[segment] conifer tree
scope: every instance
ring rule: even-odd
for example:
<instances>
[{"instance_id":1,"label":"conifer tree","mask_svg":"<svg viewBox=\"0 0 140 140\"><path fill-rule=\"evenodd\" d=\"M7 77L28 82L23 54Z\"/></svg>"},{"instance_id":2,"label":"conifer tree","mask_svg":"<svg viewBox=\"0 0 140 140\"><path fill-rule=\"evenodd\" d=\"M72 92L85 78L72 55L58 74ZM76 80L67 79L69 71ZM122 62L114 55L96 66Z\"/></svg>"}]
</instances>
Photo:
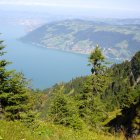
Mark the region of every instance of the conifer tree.
<instances>
[{"instance_id":1,"label":"conifer tree","mask_svg":"<svg viewBox=\"0 0 140 140\"><path fill-rule=\"evenodd\" d=\"M5 118L10 120L21 119L21 115L24 111L24 113L29 109L28 98L28 91L26 79L24 77L21 73L16 73L16 72L12 70L12 71L7 70L6 68L9 63L4 59L2 59L2 55L3 56L5 52L3 52L4 47L3 45L3 41L0 41L0 110L2 115L0 116L1 118Z\"/></svg>"},{"instance_id":2,"label":"conifer tree","mask_svg":"<svg viewBox=\"0 0 140 140\"><path fill-rule=\"evenodd\" d=\"M91 53L89 57L89 62L90 64L88 65L92 65L92 69L91 70L92 74L96 75L101 71L103 67L101 65L102 62L104 62L105 58L99 46L100 45L96 45L96 47Z\"/></svg>"},{"instance_id":3,"label":"conifer tree","mask_svg":"<svg viewBox=\"0 0 140 140\"><path fill-rule=\"evenodd\" d=\"M105 58L103 54L101 49L100 49L99 45L96 45L96 47L91 53L88 59L90 64L88 65L92 65L92 67L91 71L93 75L91 78L92 82L91 82L92 84L93 94L97 95L98 94L103 94L108 85L110 81L110 80L109 76L110 77L107 72L105 74L106 65L104 65L108 63L105 62Z\"/></svg>"}]
</instances>

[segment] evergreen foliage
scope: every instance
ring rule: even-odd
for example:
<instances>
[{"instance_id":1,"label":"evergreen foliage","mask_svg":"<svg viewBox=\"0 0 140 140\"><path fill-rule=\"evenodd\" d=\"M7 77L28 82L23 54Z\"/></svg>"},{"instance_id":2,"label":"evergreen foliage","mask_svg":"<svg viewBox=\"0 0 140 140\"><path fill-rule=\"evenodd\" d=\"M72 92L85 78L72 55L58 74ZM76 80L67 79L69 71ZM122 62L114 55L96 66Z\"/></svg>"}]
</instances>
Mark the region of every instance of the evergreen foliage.
<instances>
[{"instance_id":1,"label":"evergreen foliage","mask_svg":"<svg viewBox=\"0 0 140 140\"><path fill-rule=\"evenodd\" d=\"M105 60L101 50L97 44L96 48L93 51L89 57L89 63L93 66L92 70L92 75L81 77L74 79L67 83L57 84L51 88L43 91L37 90L32 90L28 88L28 83L23 74L12 71L7 70L7 65L11 64L4 59L2 59L5 52L3 52L4 47L1 40L0 45L0 112L0 116L1 122L8 125L8 126L12 124L15 129L15 125L19 125L24 128L23 131L29 133L29 139L33 139L37 136L38 139L55 139L55 135L56 129L62 129L63 127L65 134L68 130L74 140L81 139L85 139L89 140L94 139L95 136L89 137L91 136L86 136L93 132L95 135L105 133L112 132L116 133L123 132L126 138L132 138L135 140L140 133L139 129L140 123L140 62L140 52L137 52L131 61L126 61L120 64L115 64L109 68L106 68L104 64ZM59 135L57 139L72 139L65 135L64 137ZM79 137L79 135L76 137L72 136L73 134L82 134L83 137ZM48 121L51 125L51 129L52 127L54 132L48 128ZM1 135L2 134L2 138L6 136L0 128ZM97 136L95 139L100 140L104 138ZM13 120L16 122L7 122L4 120ZM17 138L17 139L21 138L19 134ZM107 139L113 138L108 136ZM26 127L22 122L26 123ZM14 120L20 120L20 122ZM33 136L30 136L32 132ZM3 128L5 127L1 125Z\"/></svg>"},{"instance_id":2,"label":"evergreen foliage","mask_svg":"<svg viewBox=\"0 0 140 140\"><path fill-rule=\"evenodd\" d=\"M10 120L21 119L21 115L24 111L24 113L28 111L30 107L29 105L28 98L28 93L27 82L23 75L24 74L13 72L15 71L10 71L6 69L6 68L9 63L5 59L1 59L0 62L0 100L1 116L3 118L5 118ZM1 57L5 54L4 53L3 51L4 47L1 40L0 45L0 55Z\"/></svg>"},{"instance_id":3,"label":"evergreen foliage","mask_svg":"<svg viewBox=\"0 0 140 140\"><path fill-rule=\"evenodd\" d=\"M111 127L112 127L109 122L114 119L118 117L117 114L123 114L123 116L128 122L129 124L130 120L136 123L131 123L131 127L130 131L127 131L128 127L128 125L124 125L122 122L123 131L121 128L118 123L122 121L120 117L117 122L113 122L113 126L115 130L115 132L119 132L117 130L124 132L125 130L126 135L127 135L131 134L133 129L139 130L138 129L138 127L133 127L139 125L139 117L138 112L133 114L133 118L129 119L131 112L128 116L127 113L127 109L128 111L131 107L139 104L139 100L140 94L139 90L140 86L137 82L136 84L135 72L137 73L140 67L135 68L138 70L134 72L134 64L132 66L132 61L126 61L121 64L116 64L105 70L101 73L95 74L96 75L91 75L84 77L77 78L73 80L68 83L54 86L49 93L52 92L52 96L55 96L55 101L53 99L52 102L54 106L52 107L59 108L60 104L62 105L62 103L58 104L54 104L59 101L60 101L60 97L64 99L66 99L70 103L69 106L72 106L73 103L75 103L75 110L73 113L77 114L78 117L83 121L85 125L87 125L89 130L100 131L106 129L105 125ZM138 57L138 52L132 59L132 60L136 57L135 63L136 62L137 62L135 66L135 67L139 65L138 61L140 57ZM62 85L63 87L63 91L58 90ZM67 104L63 104L63 108L67 108ZM62 113L60 116L62 116L66 113L63 114L62 111L57 111ZM120 110L126 110L125 113ZM132 114L134 110L134 108L132 108ZM100 63L101 68L102 67L102 63ZM59 93L60 96L56 96ZM52 115L56 114L57 117L57 112ZM62 125L64 124L62 123L58 123ZM134 135L130 135L131 138ZM138 74L137 77L139 77ZM55 121L58 122L60 121Z\"/></svg>"},{"instance_id":4,"label":"evergreen foliage","mask_svg":"<svg viewBox=\"0 0 140 140\"><path fill-rule=\"evenodd\" d=\"M140 81L140 80L137 79L140 78L140 51L136 53L134 57L133 57L131 61L132 71L134 74L135 80L138 82ZM137 80L138 80L139 81L137 81Z\"/></svg>"},{"instance_id":5,"label":"evergreen foliage","mask_svg":"<svg viewBox=\"0 0 140 140\"><path fill-rule=\"evenodd\" d=\"M91 53L89 57L89 64L90 62L89 66L91 64L92 65L92 69L91 70L92 74L96 74L95 75L102 72L103 68L103 64L101 67L101 63L104 62L105 58L102 53L101 48L100 50L99 45L96 45L96 47Z\"/></svg>"},{"instance_id":6,"label":"evergreen foliage","mask_svg":"<svg viewBox=\"0 0 140 140\"><path fill-rule=\"evenodd\" d=\"M83 128L84 124L82 120L83 119L80 119L77 108L77 103L72 99L74 98L68 95L69 94L64 94L63 87L60 87L60 88L55 95L51 98L53 98L50 105L49 110L49 115L51 120L56 124L62 124L62 125L70 127L74 129L79 129L81 130Z\"/></svg>"}]
</instances>

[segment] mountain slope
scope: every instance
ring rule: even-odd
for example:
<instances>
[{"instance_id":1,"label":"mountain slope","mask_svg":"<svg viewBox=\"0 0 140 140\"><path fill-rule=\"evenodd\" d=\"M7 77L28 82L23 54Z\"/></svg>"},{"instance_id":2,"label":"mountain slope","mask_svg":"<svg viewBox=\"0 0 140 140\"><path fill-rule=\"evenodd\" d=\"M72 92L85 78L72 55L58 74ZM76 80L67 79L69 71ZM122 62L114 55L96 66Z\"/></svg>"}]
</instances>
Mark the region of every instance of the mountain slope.
<instances>
[{"instance_id":1,"label":"mountain slope","mask_svg":"<svg viewBox=\"0 0 140 140\"><path fill-rule=\"evenodd\" d=\"M47 24L44 25L31 32L22 38L20 39L25 42L31 43L45 47L50 48L60 49L61 50L74 52L78 53L89 54L96 44L99 44L103 49L105 55L110 58L123 60L126 59L130 59L130 58L135 52L140 50L140 25L138 24L128 24L124 23L122 24L118 24L117 21L115 23L110 21L109 23L99 21L97 22L93 21L75 20L67 20L63 21L60 21Z\"/></svg>"},{"instance_id":2,"label":"mountain slope","mask_svg":"<svg viewBox=\"0 0 140 140\"><path fill-rule=\"evenodd\" d=\"M140 99L139 101L140 93L140 81L138 80L140 77L140 51L134 55L131 61L126 61L120 64L115 64L110 68L102 75L91 75L84 77L80 77L73 80L65 84L56 85L47 91L46 92L50 100L48 100L42 110L43 114L49 114L51 111L51 117L54 118L54 123L63 125L69 127L75 128L82 129L81 127L85 124L92 130L97 131L107 127L111 131L115 134L122 132L126 138L131 138L135 137L135 140L137 135L140 135L139 127L140 125ZM71 116L74 114L75 116Z\"/></svg>"}]
</instances>

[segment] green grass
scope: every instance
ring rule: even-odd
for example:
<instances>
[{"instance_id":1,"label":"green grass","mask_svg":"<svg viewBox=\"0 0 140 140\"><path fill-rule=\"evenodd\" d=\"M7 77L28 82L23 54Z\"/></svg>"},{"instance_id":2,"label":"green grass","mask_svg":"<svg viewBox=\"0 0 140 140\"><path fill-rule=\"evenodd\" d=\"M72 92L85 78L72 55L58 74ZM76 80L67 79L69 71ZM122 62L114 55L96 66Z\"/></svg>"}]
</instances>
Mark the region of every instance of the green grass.
<instances>
[{"instance_id":1,"label":"green grass","mask_svg":"<svg viewBox=\"0 0 140 140\"><path fill-rule=\"evenodd\" d=\"M89 132L88 130L80 131L75 131L71 129L60 126L57 126L50 123L44 122L37 122L34 124L33 124L31 128L27 128L24 124L18 121L12 122L0 121L0 136L2 139L3 140L123 140L123 136L121 137L115 137L111 135L106 135L101 133Z\"/></svg>"}]
</instances>

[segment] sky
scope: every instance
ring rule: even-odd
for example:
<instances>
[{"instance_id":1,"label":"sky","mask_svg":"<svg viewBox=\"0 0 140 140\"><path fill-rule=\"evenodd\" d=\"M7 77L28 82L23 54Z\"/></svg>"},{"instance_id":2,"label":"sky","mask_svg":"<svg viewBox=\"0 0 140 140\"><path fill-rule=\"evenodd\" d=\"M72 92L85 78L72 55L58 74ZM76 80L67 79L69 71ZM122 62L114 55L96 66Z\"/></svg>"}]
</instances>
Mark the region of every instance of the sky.
<instances>
[{"instance_id":1,"label":"sky","mask_svg":"<svg viewBox=\"0 0 140 140\"><path fill-rule=\"evenodd\" d=\"M0 0L0 6L5 5L13 5L18 6L16 5L27 6L41 6L45 7L45 6L54 8L66 8L70 9L72 8L84 10L91 10L96 12L97 14L99 11L100 15L102 13L107 15L108 14L112 15L113 17L113 11L115 16L119 15L118 16L122 14L126 16L133 16L140 17L140 0ZM110 13L111 11L112 13Z\"/></svg>"}]
</instances>

